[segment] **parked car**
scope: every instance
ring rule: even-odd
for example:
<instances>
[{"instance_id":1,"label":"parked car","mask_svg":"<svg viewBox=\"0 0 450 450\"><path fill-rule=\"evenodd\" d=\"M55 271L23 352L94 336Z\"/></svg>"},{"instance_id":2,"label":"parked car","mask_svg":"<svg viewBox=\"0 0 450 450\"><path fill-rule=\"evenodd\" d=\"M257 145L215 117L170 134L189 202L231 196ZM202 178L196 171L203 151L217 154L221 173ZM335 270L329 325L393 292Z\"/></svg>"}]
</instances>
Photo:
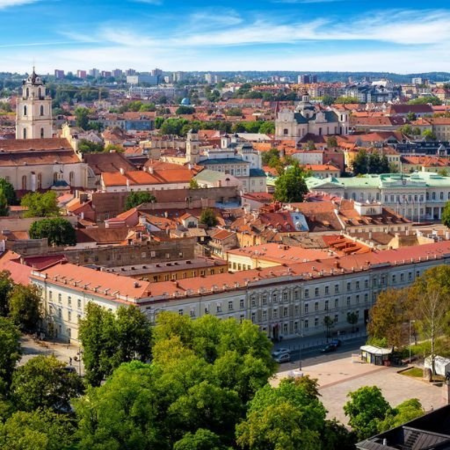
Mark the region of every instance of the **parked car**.
<instances>
[{"instance_id":1,"label":"parked car","mask_svg":"<svg viewBox=\"0 0 450 450\"><path fill-rule=\"evenodd\" d=\"M285 353L290 354L290 350L285 348L278 348L272 352L272 357L276 358L278 356Z\"/></svg>"},{"instance_id":2,"label":"parked car","mask_svg":"<svg viewBox=\"0 0 450 450\"><path fill-rule=\"evenodd\" d=\"M337 350L337 346L335 344L331 343L330 343L323 348L321 350L322 353L327 353L332 352Z\"/></svg>"},{"instance_id":3,"label":"parked car","mask_svg":"<svg viewBox=\"0 0 450 450\"><path fill-rule=\"evenodd\" d=\"M342 343L343 342L339 339L333 339L329 342L332 344L336 346L336 347L340 347Z\"/></svg>"},{"instance_id":4,"label":"parked car","mask_svg":"<svg viewBox=\"0 0 450 450\"><path fill-rule=\"evenodd\" d=\"M289 362L291 361L291 355L288 353L282 353L274 357L274 360L279 364Z\"/></svg>"}]
</instances>

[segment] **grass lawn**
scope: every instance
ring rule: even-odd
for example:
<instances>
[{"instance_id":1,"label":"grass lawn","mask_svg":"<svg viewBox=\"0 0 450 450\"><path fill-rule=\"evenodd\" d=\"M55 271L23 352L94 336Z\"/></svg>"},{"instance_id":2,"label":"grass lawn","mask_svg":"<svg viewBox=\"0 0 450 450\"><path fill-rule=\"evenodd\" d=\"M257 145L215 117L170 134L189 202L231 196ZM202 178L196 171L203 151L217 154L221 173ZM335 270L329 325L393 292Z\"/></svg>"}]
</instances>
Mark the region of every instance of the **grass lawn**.
<instances>
[{"instance_id":1,"label":"grass lawn","mask_svg":"<svg viewBox=\"0 0 450 450\"><path fill-rule=\"evenodd\" d=\"M419 368L413 367L409 369L401 372L399 373L402 375L403 375L411 377L422 378L423 376L423 370Z\"/></svg>"},{"instance_id":2,"label":"grass lawn","mask_svg":"<svg viewBox=\"0 0 450 450\"><path fill-rule=\"evenodd\" d=\"M403 375L415 378L423 378L423 369L415 367L410 368L404 371L400 372L401 375ZM445 381L445 377L444 377L440 375L434 375L432 381L434 382L438 382Z\"/></svg>"}]
</instances>

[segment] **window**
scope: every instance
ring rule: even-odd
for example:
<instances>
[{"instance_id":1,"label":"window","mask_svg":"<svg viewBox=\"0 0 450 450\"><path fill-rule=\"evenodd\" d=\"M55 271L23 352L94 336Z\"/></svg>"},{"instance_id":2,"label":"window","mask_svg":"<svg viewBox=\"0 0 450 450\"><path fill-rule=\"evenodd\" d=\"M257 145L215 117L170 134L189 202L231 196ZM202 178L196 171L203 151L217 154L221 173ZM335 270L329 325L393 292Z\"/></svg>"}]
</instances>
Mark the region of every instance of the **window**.
<instances>
[{"instance_id":1,"label":"window","mask_svg":"<svg viewBox=\"0 0 450 450\"><path fill-rule=\"evenodd\" d=\"M309 289L305 289L304 294L305 298L309 298Z\"/></svg>"},{"instance_id":2,"label":"window","mask_svg":"<svg viewBox=\"0 0 450 450\"><path fill-rule=\"evenodd\" d=\"M364 299L367 304L368 301L368 296L367 292L364 296Z\"/></svg>"},{"instance_id":3,"label":"window","mask_svg":"<svg viewBox=\"0 0 450 450\"><path fill-rule=\"evenodd\" d=\"M251 305L252 307L256 307L256 298L253 296L251 299Z\"/></svg>"},{"instance_id":4,"label":"window","mask_svg":"<svg viewBox=\"0 0 450 450\"><path fill-rule=\"evenodd\" d=\"M278 318L278 311L279 310L275 309L273 311L273 318L276 319Z\"/></svg>"},{"instance_id":5,"label":"window","mask_svg":"<svg viewBox=\"0 0 450 450\"><path fill-rule=\"evenodd\" d=\"M69 174L69 183L72 187L74 185L75 177L75 175L73 171L72 170Z\"/></svg>"},{"instance_id":6,"label":"window","mask_svg":"<svg viewBox=\"0 0 450 450\"><path fill-rule=\"evenodd\" d=\"M222 308L221 304L217 304L216 308L217 312L217 313L221 313L222 312Z\"/></svg>"},{"instance_id":7,"label":"window","mask_svg":"<svg viewBox=\"0 0 450 450\"><path fill-rule=\"evenodd\" d=\"M26 116L27 116L27 106L24 106L23 111L23 115Z\"/></svg>"},{"instance_id":8,"label":"window","mask_svg":"<svg viewBox=\"0 0 450 450\"><path fill-rule=\"evenodd\" d=\"M71 306L72 302L71 303L71 298L72 297L68 296L68 306Z\"/></svg>"},{"instance_id":9,"label":"window","mask_svg":"<svg viewBox=\"0 0 450 450\"><path fill-rule=\"evenodd\" d=\"M315 297L318 297L319 295L319 288L315 288Z\"/></svg>"},{"instance_id":10,"label":"window","mask_svg":"<svg viewBox=\"0 0 450 450\"><path fill-rule=\"evenodd\" d=\"M229 301L228 304L228 309L229 311L233 311L233 301Z\"/></svg>"},{"instance_id":11,"label":"window","mask_svg":"<svg viewBox=\"0 0 450 450\"><path fill-rule=\"evenodd\" d=\"M299 292L297 288L294 292L294 299L297 300L299 299Z\"/></svg>"},{"instance_id":12,"label":"window","mask_svg":"<svg viewBox=\"0 0 450 450\"><path fill-rule=\"evenodd\" d=\"M77 304L78 302L78 309L81 309L81 299L78 299Z\"/></svg>"},{"instance_id":13,"label":"window","mask_svg":"<svg viewBox=\"0 0 450 450\"><path fill-rule=\"evenodd\" d=\"M68 321L71 322L71 311L68 311Z\"/></svg>"},{"instance_id":14,"label":"window","mask_svg":"<svg viewBox=\"0 0 450 450\"><path fill-rule=\"evenodd\" d=\"M356 302L358 305L360 300L360 296L358 293L356 296Z\"/></svg>"},{"instance_id":15,"label":"window","mask_svg":"<svg viewBox=\"0 0 450 450\"><path fill-rule=\"evenodd\" d=\"M347 290L348 292L351 291L351 282L348 282L347 285Z\"/></svg>"},{"instance_id":16,"label":"window","mask_svg":"<svg viewBox=\"0 0 450 450\"><path fill-rule=\"evenodd\" d=\"M404 275L402 272L400 275L400 281L403 282L404 280Z\"/></svg>"},{"instance_id":17,"label":"window","mask_svg":"<svg viewBox=\"0 0 450 450\"><path fill-rule=\"evenodd\" d=\"M262 303L263 305L267 305L267 294L264 294L262 299Z\"/></svg>"},{"instance_id":18,"label":"window","mask_svg":"<svg viewBox=\"0 0 450 450\"><path fill-rule=\"evenodd\" d=\"M265 309L263 312L262 318L263 316L263 321L266 321L267 319L267 312Z\"/></svg>"},{"instance_id":19,"label":"window","mask_svg":"<svg viewBox=\"0 0 450 450\"><path fill-rule=\"evenodd\" d=\"M329 286L325 286L325 295L328 295L329 293Z\"/></svg>"},{"instance_id":20,"label":"window","mask_svg":"<svg viewBox=\"0 0 450 450\"><path fill-rule=\"evenodd\" d=\"M193 318L196 316L195 311L196 310L192 309L190 311L190 317Z\"/></svg>"},{"instance_id":21,"label":"window","mask_svg":"<svg viewBox=\"0 0 450 450\"><path fill-rule=\"evenodd\" d=\"M277 294L276 292L272 294L272 299L275 304L277 301Z\"/></svg>"},{"instance_id":22,"label":"window","mask_svg":"<svg viewBox=\"0 0 450 450\"><path fill-rule=\"evenodd\" d=\"M283 312L283 317L288 317L288 307L284 307Z\"/></svg>"},{"instance_id":23,"label":"window","mask_svg":"<svg viewBox=\"0 0 450 450\"><path fill-rule=\"evenodd\" d=\"M283 294L283 300L286 301L288 300L288 294L289 293L285 292Z\"/></svg>"},{"instance_id":24,"label":"window","mask_svg":"<svg viewBox=\"0 0 450 450\"><path fill-rule=\"evenodd\" d=\"M335 293L339 293L339 286L337 283L335 286Z\"/></svg>"},{"instance_id":25,"label":"window","mask_svg":"<svg viewBox=\"0 0 450 450\"><path fill-rule=\"evenodd\" d=\"M299 329L298 325L298 321L295 321L294 324L294 333L298 333Z\"/></svg>"},{"instance_id":26,"label":"window","mask_svg":"<svg viewBox=\"0 0 450 450\"><path fill-rule=\"evenodd\" d=\"M315 311L318 311L319 309L319 303L317 302L315 302Z\"/></svg>"},{"instance_id":27,"label":"window","mask_svg":"<svg viewBox=\"0 0 450 450\"><path fill-rule=\"evenodd\" d=\"M335 308L337 309L339 306L339 300L337 297L335 300Z\"/></svg>"},{"instance_id":28,"label":"window","mask_svg":"<svg viewBox=\"0 0 450 450\"><path fill-rule=\"evenodd\" d=\"M347 299L347 306L350 306L351 302L351 297L348 296Z\"/></svg>"},{"instance_id":29,"label":"window","mask_svg":"<svg viewBox=\"0 0 450 450\"><path fill-rule=\"evenodd\" d=\"M77 323L79 324L81 319L81 315L79 313L77 316Z\"/></svg>"},{"instance_id":30,"label":"window","mask_svg":"<svg viewBox=\"0 0 450 450\"><path fill-rule=\"evenodd\" d=\"M58 317L61 318L62 318L62 309L60 308L58 308Z\"/></svg>"},{"instance_id":31,"label":"window","mask_svg":"<svg viewBox=\"0 0 450 450\"><path fill-rule=\"evenodd\" d=\"M299 314L299 305L295 305L294 310L295 317L296 316L300 315Z\"/></svg>"},{"instance_id":32,"label":"window","mask_svg":"<svg viewBox=\"0 0 450 450\"><path fill-rule=\"evenodd\" d=\"M327 299L325 302L325 311L328 311L329 309L329 302Z\"/></svg>"},{"instance_id":33,"label":"window","mask_svg":"<svg viewBox=\"0 0 450 450\"><path fill-rule=\"evenodd\" d=\"M37 176L37 189L42 189L42 173L39 173Z\"/></svg>"},{"instance_id":34,"label":"window","mask_svg":"<svg viewBox=\"0 0 450 450\"><path fill-rule=\"evenodd\" d=\"M60 292L58 295L58 302L61 303L62 301L62 296Z\"/></svg>"},{"instance_id":35,"label":"window","mask_svg":"<svg viewBox=\"0 0 450 450\"><path fill-rule=\"evenodd\" d=\"M22 177L22 184L21 182L22 186L22 190L27 190L27 176L25 175L23 176Z\"/></svg>"},{"instance_id":36,"label":"window","mask_svg":"<svg viewBox=\"0 0 450 450\"><path fill-rule=\"evenodd\" d=\"M360 289L360 282L358 281L356 281L356 288L357 290Z\"/></svg>"},{"instance_id":37,"label":"window","mask_svg":"<svg viewBox=\"0 0 450 450\"><path fill-rule=\"evenodd\" d=\"M252 323L255 323L256 319L256 314L257 313L253 312L251 314L251 319Z\"/></svg>"},{"instance_id":38,"label":"window","mask_svg":"<svg viewBox=\"0 0 450 450\"><path fill-rule=\"evenodd\" d=\"M369 287L369 281L367 278L365 281L365 288L368 289Z\"/></svg>"},{"instance_id":39,"label":"window","mask_svg":"<svg viewBox=\"0 0 450 450\"><path fill-rule=\"evenodd\" d=\"M307 318L304 322L304 329L308 329L309 327L309 322Z\"/></svg>"},{"instance_id":40,"label":"window","mask_svg":"<svg viewBox=\"0 0 450 450\"><path fill-rule=\"evenodd\" d=\"M319 326L319 319L316 317L314 321L314 326L317 327Z\"/></svg>"},{"instance_id":41,"label":"window","mask_svg":"<svg viewBox=\"0 0 450 450\"><path fill-rule=\"evenodd\" d=\"M49 292L49 300L52 301L52 298L53 294L51 290Z\"/></svg>"},{"instance_id":42,"label":"window","mask_svg":"<svg viewBox=\"0 0 450 450\"><path fill-rule=\"evenodd\" d=\"M411 271L410 273L409 271L408 276L409 281L413 280L412 279L412 275L413 275Z\"/></svg>"},{"instance_id":43,"label":"window","mask_svg":"<svg viewBox=\"0 0 450 450\"><path fill-rule=\"evenodd\" d=\"M336 324L339 320L339 316L340 315L336 314L334 316L334 321Z\"/></svg>"},{"instance_id":44,"label":"window","mask_svg":"<svg viewBox=\"0 0 450 450\"><path fill-rule=\"evenodd\" d=\"M304 305L304 313L307 314L308 314L309 310L309 305L310 304L306 303Z\"/></svg>"},{"instance_id":45,"label":"window","mask_svg":"<svg viewBox=\"0 0 450 450\"><path fill-rule=\"evenodd\" d=\"M240 299L240 309L244 309L244 299Z\"/></svg>"},{"instance_id":46,"label":"window","mask_svg":"<svg viewBox=\"0 0 450 450\"><path fill-rule=\"evenodd\" d=\"M392 283L395 284L396 282L396 275L392 275Z\"/></svg>"}]
</instances>

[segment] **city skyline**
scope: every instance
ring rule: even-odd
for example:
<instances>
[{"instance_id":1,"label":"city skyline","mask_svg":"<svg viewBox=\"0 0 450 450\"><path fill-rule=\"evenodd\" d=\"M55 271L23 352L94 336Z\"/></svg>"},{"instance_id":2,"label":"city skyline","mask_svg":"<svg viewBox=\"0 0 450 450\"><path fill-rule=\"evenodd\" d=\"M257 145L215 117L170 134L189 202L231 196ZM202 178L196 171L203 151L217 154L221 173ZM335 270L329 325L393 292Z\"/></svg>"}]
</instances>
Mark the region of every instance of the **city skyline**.
<instances>
[{"instance_id":1,"label":"city skyline","mask_svg":"<svg viewBox=\"0 0 450 450\"><path fill-rule=\"evenodd\" d=\"M0 14L2 18L3 38L0 45L1 71L28 72L34 61L39 72L50 72L57 68L72 71L94 67L108 69L132 67L142 71L157 67L170 71L284 70L313 71L386 71L401 73L450 71L450 53L447 43L450 33L450 8L442 1L433 1L425 7L417 1L398 1L394 8L386 8L389 4L372 7L353 0L262 0L256 9L252 2L226 1L219 7L212 7L206 1L194 0L187 5L177 1L155 0L97 1L63 2L59 0L0 0Z\"/></svg>"}]
</instances>

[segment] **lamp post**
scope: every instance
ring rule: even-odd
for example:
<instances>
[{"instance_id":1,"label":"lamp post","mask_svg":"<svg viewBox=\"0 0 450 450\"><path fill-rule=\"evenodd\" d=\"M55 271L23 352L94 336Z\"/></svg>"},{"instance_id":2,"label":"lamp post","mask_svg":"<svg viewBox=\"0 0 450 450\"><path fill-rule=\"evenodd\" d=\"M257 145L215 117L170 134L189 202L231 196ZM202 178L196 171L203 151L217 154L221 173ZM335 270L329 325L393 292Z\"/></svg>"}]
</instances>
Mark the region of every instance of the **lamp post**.
<instances>
[{"instance_id":1,"label":"lamp post","mask_svg":"<svg viewBox=\"0 0 450 450\"><path fill-rule=\"evenodd\" d=\"M411 346L412 346L411 339L412 331L411 333L412 324L415 323L415 320L410 320L409 323L409 363L411 364L412 355L412 351Z\"/></svg>"}]
</instances>

